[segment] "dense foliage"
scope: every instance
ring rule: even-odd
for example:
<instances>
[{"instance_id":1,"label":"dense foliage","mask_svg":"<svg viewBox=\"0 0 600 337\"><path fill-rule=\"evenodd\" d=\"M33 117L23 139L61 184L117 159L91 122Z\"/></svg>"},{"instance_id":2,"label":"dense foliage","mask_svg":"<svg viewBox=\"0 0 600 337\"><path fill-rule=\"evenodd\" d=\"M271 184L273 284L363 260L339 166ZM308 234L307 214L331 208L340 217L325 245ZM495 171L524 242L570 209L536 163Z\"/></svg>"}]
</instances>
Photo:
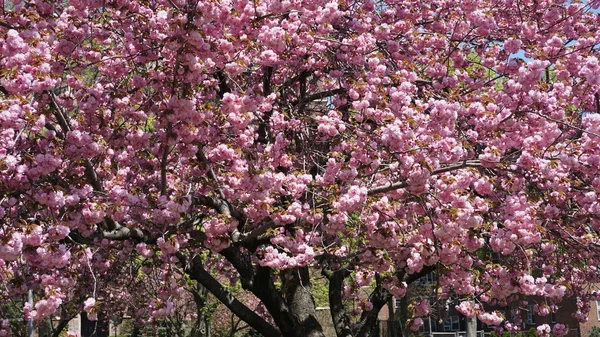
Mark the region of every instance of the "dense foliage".
<instances>
[{"instance_id":1,"label":"dense foliage","mask_svg":"<svg viewBox=\"0 0 600 337\"><path fill-rule=\"evenodd\" d=\"M322 336L322 323L317 321L309 274L320 273L326 278L330 312L338 336L370 336L378 313L391 296L404 297L407 285L433 270L438 274L437 297L457 296L460 311L492 325L503 321L501 314L485 311L484 304L505 305L531 294L543 299L536 308L546 315L566 296L581 296L578 318L585 319L588 299L598 296L589 286L599 280L600 180L600 76L597 1L525 0L408 1L334 0L30 0L4 1L0 26L0 297L19 298L30 288L39 296L32 307L23 307L24 318L44 319L68 303L75 303L92 318L104 310L133 314L151 320L170 316L177 298L191 282L199 283L262 336ZM266 312L258 313L233 297L224 284L238 282L263 303ZM417 330L429 308L416 305L410 325ZM138 291L151 273L161 282L156 292ZM368 299L357 296L362 286L373 285ZM564 326L555 325L554 335L564 334ZM344 305L355 298L356 308Z\"/></svg>"}]
</instances>

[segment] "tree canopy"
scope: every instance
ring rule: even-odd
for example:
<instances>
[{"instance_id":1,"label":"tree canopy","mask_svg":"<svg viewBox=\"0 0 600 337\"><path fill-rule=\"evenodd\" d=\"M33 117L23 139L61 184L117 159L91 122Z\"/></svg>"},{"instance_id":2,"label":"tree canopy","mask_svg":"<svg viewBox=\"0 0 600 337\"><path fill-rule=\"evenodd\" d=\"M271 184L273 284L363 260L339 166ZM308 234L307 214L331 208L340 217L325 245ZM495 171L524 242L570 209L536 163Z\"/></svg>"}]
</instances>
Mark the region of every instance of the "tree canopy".
<instances>
[{"instance_id":1,"label":"tree canopy","mask_svg":"<svg viewBox=\"0 0 600 337\"><path fill-rule=\"evenodd\" d=\"M582 298L577 316L584 320L588 301L598 295L590 285L599 281L600 181L600 80L598 14L599 1L525 0L399 0L67 0L3 1L0 28L0 298L16 298L33 288L41 297L23 315L42 320L73 301L91 317L104 309L158 319L169 315L184 285L196 281L262 336L323 336L311 290L311 273L325 276L332 319L338 337L370 337L379 311L392 296L404 297L407 285L432 271L439 275L435 293L440 300L455 293L461 311L494 326L505 318L484 310L484 304L504 305L535 294L542 314L570 295ZM226 284L238 282L267 308L262 315L235 298ZM145 274L158 276L162 284L152 297L138 289ZM351 309L346 303L368 284L373 292ZM416 305L410 324L417 329L428 308ZM564 326L556 325L555 335L564 334Z\"/></svg>"}]
</instances>

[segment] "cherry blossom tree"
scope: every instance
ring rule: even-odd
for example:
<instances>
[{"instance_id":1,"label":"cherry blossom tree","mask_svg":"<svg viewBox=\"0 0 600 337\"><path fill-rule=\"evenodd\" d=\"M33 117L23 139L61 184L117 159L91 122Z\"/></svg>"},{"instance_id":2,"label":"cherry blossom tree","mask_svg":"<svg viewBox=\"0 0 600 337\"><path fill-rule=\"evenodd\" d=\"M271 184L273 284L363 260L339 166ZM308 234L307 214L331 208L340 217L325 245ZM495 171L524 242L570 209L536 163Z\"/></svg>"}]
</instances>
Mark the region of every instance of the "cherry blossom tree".
<instances>
[{"instance_id":1,"label":"cherry blossom tree","mask_svg":"<svg viewBox=\"0 0 600 337\"><path fill-rule=\"evenodd\" d=\"M600 179L600 75L597 0L468 0L464 1L328 0L4 0L0 20L0 290L15 299L32 287L42 296L23 313L41 320L55 313L75 292L82 295L80 306L91 318L105 307L115 312L131 310L131 302L154 318L168 317L185 281L196 281L262 336L323 336L311 291L311 272L327 278L329 306L338 337L371 336L380 310L391 297L404 297L407 285L430 272L438 273L437 297L459 296L462 310L492 325L504 318L484 310L486 303L500 305L533 295L543 298L546 309L568 296L580 296L578 318L584 319L588 300L598 296L589 285L599 281ZM164 287L152 298L136 291L140 260L145 268L159 270ZM259 299L267 310L266 318L236 299L223 283L240 281L244 290ZM367 299L356 301L360 288L374 285ZM409 326L418 329L422 321L416 312ZM345 305L354 298L355 309ZM211 272L216 264L221 277Z\"/></svg>"}]
</instances>

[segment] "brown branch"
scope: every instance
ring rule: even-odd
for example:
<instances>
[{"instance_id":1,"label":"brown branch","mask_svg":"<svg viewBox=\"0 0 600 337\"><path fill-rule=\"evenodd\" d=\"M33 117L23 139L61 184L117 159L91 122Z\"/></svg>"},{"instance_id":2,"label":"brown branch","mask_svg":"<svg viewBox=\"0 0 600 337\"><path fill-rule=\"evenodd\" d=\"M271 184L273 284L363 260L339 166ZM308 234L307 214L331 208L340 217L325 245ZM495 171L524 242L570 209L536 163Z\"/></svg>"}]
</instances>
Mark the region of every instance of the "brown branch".
<instances>
[{"instance_id":1,"label":"brown branch","mask_svg":"<svg viewBox=\"0 0 600 337\"><path fill-rule=\"evenodd\" d=\"M269 136L270 132L269 127L269 122L273 112L271 109L270 111L266 112L261 120L257 131L258 135L256 140L257 142L265 144L269 142ZM271 79L273 72L273 67L268 66L264 68L263 79L263 96L266 97L271 94Z\"/></svg>"},{"instance_id":2,"label":"brown branch","mask_svg":"<svg viewBox=\"0 0 600 337\"><path fill-rule=\"evenodd\" d=\"M162 196L166 195L167 191L167 172L168 156L169 152L168 139L168 132L167 134L167 139L163 145L163 151L161 160L160 165L161 187L161 196Z\"/></svg>"},{"instance_id":3,"label":"brown branch","mask_svg":"<svg viewBox=\"0 0 600 337\"><path fill-rule=\"evenodd\" d=\"M210 162L209 161L206 157L202 149L199 149L197 153L196 154L196 158L208 168L208 174L210 179L213 180L216 185L218 193L221 198L221 199L226 200L225 194L219 185L219 182Z\"/></svg>"},{"instance_id":4,"label":"brown branch","mask_svg":"<svg viewBox=\"0 0 600 337\"><path fill-rule=\"evenodd\" d=\"M181 253L177 253L177 257L183 266L186 273L194 280L201 284L238 317L260 333L266 337L281 337L283 335L261 317L238 300L218 281L208 272L204 268L200 257L196 256L188 262L185 256Z\"/></svg>"},{"instance_id":5,"label":"brown branch","mask_svg":"<svg viewBox=\"0 0 600 337\"><path fill-rule=\"evenodd\" d=\"M0 26L10 29L14 29L14 27L6 22L2 21L0 21Z\"/></svg>"},{"instance_id":6,"label":"brown branch","mask_svg":"<svg viewBox=\"0 0 600 337\"><path fill-rule=\"evenodd\" d=\"M478 168L482 167L480 160L463 160L465 161L450 164L431 171L431 175L436 175L457 170L469 167ZM404 181L399 182L391 183L384 185L378 186L368 190L367 194L370 196L388 192L399 189L408 187L408 184Z\"/></svg>"},{"instance_id":7,"label":"brown branch","mask_svg":"<svg viewBox=\"0 0 600 337\"><path fill-rule=\"evenodd\" d=\"M359 323L360 327L356 335L358 337L369 337L374 329L377 322L378 314L382 308L388 301L393 296L387 289L383 287L380 281L380 277L376 274L376 285L375 289L371 293L369 297L369 302L371 302L373 306L372 310L368 311L363 311Z\"/></svg>"},{"instance_id":8,"label":"brown branch","mask_svg":"<svg viewBox=\"0 0 600 337\"><path fill-rule=\"evenodd\" d=\"M254 266L250 256L247 252L242 252L238 247L230 246L221 251L220 254L226 258L236 270L239 273L242 286L245 290L251 291L255 296L261 300L271 315L275 323L286 337L291 337L296 336L295 332L298 326L297 322L292 318L289 308L272 280L271 269L267 267Z\"/></svg>"},{"instance_id":9,"label":"brown branch","mask_svg":"<svg viewBox=\"0 0 600 337\"><path fill-rule=\"evenodd\" d=\"M217 94L220 100L223 98L224 94L231 92L231 90L227 84L227 80L225 75L221 69L217 71L215 75L218 81L218 89Z\"/></svg>"},{"instance_id":10,"label":"brown branch","mask_svg":"<svg viewBox=\"0 0 600 337\"><path fill-rule=\"evenodd\" d=\"M156 239L147 231L142 230L138 228L132 228L123 226L115 222L116 225L114 230L102 232L102 237L108 239L120 241L125 240L131 239L138 240L143 242L147 242L156 241Z\"/></svg>"},{"instance_id":11,"label":"brown branch","mask_svg":"<svg viewBox=\"0 0 600 337\"><path fill-rule=\"evenodd\" d=\"M251 250L257 247L257 244L268 238L267 232L271 229L280 227L280 225L276 225L272 220L273 219L268 218L264 223L257 228L248 233L243 233L240 238L240 243L245 247Z\"/></svg>"},{"instance_id":12,"label":"brown branch","mask_svg":"<svg viewBox=\"0 0 600 337\"><path fill-rule=\"evenodd\" d=\"M206 206L215 210L220 214L226 215L235 219L241 224L245 223L247 220L245 215L234 207L227 201L223 199L207 196L194 196L193 199L194 202L200 205Z\"/></svg>"}]
</instances>

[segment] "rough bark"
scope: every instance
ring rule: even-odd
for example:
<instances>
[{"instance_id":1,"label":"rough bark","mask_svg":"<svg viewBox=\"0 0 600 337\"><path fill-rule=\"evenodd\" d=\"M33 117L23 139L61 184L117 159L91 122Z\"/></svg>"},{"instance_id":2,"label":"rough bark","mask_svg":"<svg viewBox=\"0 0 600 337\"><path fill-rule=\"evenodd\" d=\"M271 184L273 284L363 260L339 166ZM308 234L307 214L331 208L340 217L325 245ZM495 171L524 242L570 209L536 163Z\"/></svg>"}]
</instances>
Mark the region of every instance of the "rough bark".
<instances>
[{"instance_id":1,"label":"rough bark","mask_svg":"<svg viewBox=\"0 0 600 337\"><path fill-rule=\"evenodd\" d=\"M369 297L369 301L374 305L372 310L363 312L360 319L359 324L360 327L356 335L358 337L369 337L373 336L377 322L378 314L382 308L392 296L390 292L382 286L380 282L379 277L376 277L377 283L375 288Z\"/></svg>"},{"instance_id":2,"label":"rough bark","mask_svg":"<svg viewBox=\"0 0 600 337\"><path fill-rule=\"evenodd\" d=\"M317 319L315 303L313 298L309 271L307 267L300 267L288 270L284 273L285 281L284 285L286 301L289 305L292 316L297 323L298 327L297 331L299 335L309 337L324 337L322 326Z\"/></svg>"},{"instance_id":3,"label":"rough bark","mask_svg":"<svg viewBox=\"0 0 600 337\"><path fill-rule=\"evenodd\" d=\"M342 292L344 279L350 272L343 270L332 272L324 272L329 280L329 289L328 293L331 315L337 337L352 337L352 331L350 327L350 321L343 304Z\"/></svg>"}]
</instances>

